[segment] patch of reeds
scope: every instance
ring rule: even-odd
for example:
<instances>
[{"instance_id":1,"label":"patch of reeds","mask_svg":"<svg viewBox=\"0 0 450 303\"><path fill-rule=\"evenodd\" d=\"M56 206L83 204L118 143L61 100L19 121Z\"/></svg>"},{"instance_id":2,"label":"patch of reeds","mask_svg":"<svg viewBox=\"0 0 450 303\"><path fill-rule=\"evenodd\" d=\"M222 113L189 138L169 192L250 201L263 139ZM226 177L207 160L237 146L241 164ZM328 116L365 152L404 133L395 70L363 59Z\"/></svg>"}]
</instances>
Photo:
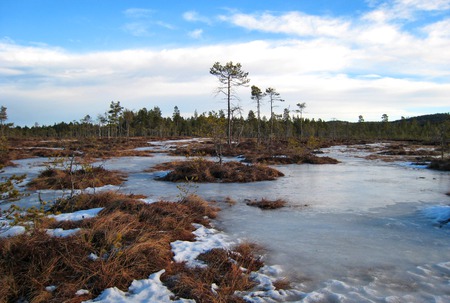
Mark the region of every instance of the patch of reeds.
<instances>
[{"instance_id":1,"label":"patch of reeds","mask_svg":"<svg viewBox=\"0 0 450 303\"><path fill-rule=\"evenodd\" d=\"M119 185L125 181L125 174L115 171L109 171L100 166L96 167L91 167L88 169L84 169L84 168L72 171L65 169L65 170L53 168L48 168L43 171L33 180L27 185L31 190L45 189L59 190L66 189L84 189L90 187L100 187L108 184L113 185Z\"/></svg>"},{"instance_id":2,"label":"patch of reeds","mask_svg":"<svg viewBox=\"0 0 450 303\"><path fill-rule=\"evenodd\" d=\"M175 266L172 259L173 255L170 243L176 240L193 240L193 223L209 224L208 218L214 217L218 211L198 196L189 196L180 203L162 201L150 204L145 203L128 196L111 192L103 192L98 194L86 194L72 197L67 203L63 203L54 210L63 211L69 209L104 207L97 217L75 223L53 222L49 220L44 224L37 225L28 233L9 238L0 239L0 294L0 302L15 302L22 300L33 302L79 302L96 297L105 289L113 286L126 291L133 279L143 279L162 269L170 269ZM77 233L68 237L50 237L43 227L50 228L62 227L69 228L77 227L82 229ZM80 289L86 289L90 293L76 297L75 292ZM54 285L56 289L51 293L45 289ZM176 271L171 271L174 276Z\"/></svg>"},{"instance_id":3,"label":"patch of reeds","mask_svg":"<svg viewBox=\"0 0 450 303\"><path fill-rule=\"evenodd\" d=\"M257 201L248 201L246 204L250 206L257 207L261 209L266 210L276 209L284 207L287 203L286 201L282 199L270 200L263 198L261 200Z\"/></svg>"},{"instance_id":4,"label":"patch of reeds","mask_svg":"<svg viewBox=\"0 0 450 303\"><path fill-rule=\"evenodd\" d=\"M253 165L249 165L238 162L226 162L221 164L216 162L210 161L200 158L195 158L197 159L175 163L173 171L158 180L177 182L184 182L187 180L197 182L221 182L225 183L238 182L242 183L247 182L252 182L268 180L273 180L285 175L277 170L264 165L257 164Z\"/></svg>"}]
</instances>

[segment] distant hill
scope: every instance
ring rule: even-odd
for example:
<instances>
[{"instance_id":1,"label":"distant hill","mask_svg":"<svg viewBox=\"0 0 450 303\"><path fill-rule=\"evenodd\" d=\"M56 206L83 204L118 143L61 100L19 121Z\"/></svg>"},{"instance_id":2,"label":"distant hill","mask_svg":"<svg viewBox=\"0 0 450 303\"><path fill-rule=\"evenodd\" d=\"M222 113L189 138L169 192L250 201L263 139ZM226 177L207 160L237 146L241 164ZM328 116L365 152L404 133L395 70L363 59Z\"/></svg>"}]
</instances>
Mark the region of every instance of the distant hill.
<instances>
[{"instance_id":1,"label":"distant hill","mask_svg":"<svg viewBox=\"0 0 450 303\"><path fill-rule=\"evenodd\" d=\"M396 123L404 121L410 122L415 121L421 125L423 125L427 123L427 122L434 123L441 123L446 121L450 121L450 113L436 113L438 114L423 115L415 117L407 118L399 120L394 121L392 122Z\"/></svg>"}]
</instances>

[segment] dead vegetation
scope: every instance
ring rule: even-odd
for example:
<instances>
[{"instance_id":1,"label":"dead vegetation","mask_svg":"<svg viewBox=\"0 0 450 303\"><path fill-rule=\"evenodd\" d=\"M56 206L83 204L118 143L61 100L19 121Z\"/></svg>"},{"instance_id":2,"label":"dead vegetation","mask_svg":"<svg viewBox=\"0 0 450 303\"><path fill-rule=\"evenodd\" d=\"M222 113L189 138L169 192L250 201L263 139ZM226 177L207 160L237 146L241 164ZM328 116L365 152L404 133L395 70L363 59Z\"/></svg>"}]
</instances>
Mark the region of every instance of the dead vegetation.
<instances>
[{"instance_id":1,"label":"dead vegetation","mask_svg":"<svg viewBox=\"0 0 450 303\"><path fill-rule=\"evenodd\" d=\"M97 217L76 222L56 222L46 217L41 218L42 222L31 229L28 233L13 237L0 239L0 285L0 302L79 302L94 298L107 288L114 287L126 291L133 279L145 279L152 273L166 269L162 279L178 297L192 298L200 302L245 302L234 294L235 292L249 289L254 285L249 276L251 271L259 269L263 263L254 253L259 251L256 246L247 243L240 245L233 250L215 249L200 255L199 259L209 265L204 268L191 268L182 263L173 262L170 242L177 240L191 241L195 238L192 233L194 229L193 222L208 226L210 218L214 218L218 210L199 197L192 195L178 203L162 201L150 204L142 202L131 196L110 192L104 192L96 194L82 194L64 202L60 201L52 211L69 211L97 207L104 207ZM80 232L68 237L52 237L46 233L46 228L76 228L81 228ZM89 290L85 295L75 296L76 291L81 289ZM55 291L48 291L48 286L55 286ZM217 285L217 289L212 288L213 284Z\"/></svg>"},{"instance_id":2,"label":"dead vegetation","mask_svg":"<svg viewBox=\"0 0 450 303\"><path fill-rule=\"evenodd\" d=\"M33 190L44 189L60 190L67 189L85 189L89 187L100 187L108 184L113 185L121 185L126 179L124 174L117 171L109 171L100 166L96 167L88 166L72 171L69 169L64 169L48 168L41 172L38 177L31 181L28 185L29 189Z\"/></svg>"},{"instance_id":3,"label":"dead vegetation","mask_svg":"<svg viewBox=\"0 0 450 303\"><path fill-rule=\"evenodd\" d=\"M258 200L249 201L248 200L246 204L250 206L257 207L264 210L268 210L277 209L285 207L287 203L286 201L282 199L270 200L263 198L261 200L257 201Z\"/></svg>"},{"instance_id":4,"label":"dead vegetation","mask_svg":"<svg viewBox=\"0 0 450 303\"><path fill-rule=\"evenodd\" d=\"M313 153L319 148L330 146L330 143L313 138L303 141L292 138L288 140L273 140L269 143L259 145L255 139L248 139L243 141L236 145L230 146L223 144L218 148L216 143L212 141L197 142L186 146L181 146L176 149L172 153L176 155L195 156L218 156L218 150L222 151L220 156L241 157L246 163L258 163L270 165L281 164L335 164L339 161L328 157L318 157Z\"/></svg>"},{"instance_id":5,"label":"dead vegetation","mask_svg":"<svg viewBox=\"0 0 450 303\"><path fill-rule=\"evenodd\" d=\"M192 181L195 182L221 182L225 183L236 182L252 182L268 180L274 180L280 177L284 176L284 174L275 169L260 164L250 165L237 162L225 162L221 164L216 162L210 161L201 158L197 158L192 160L165 164L166 169L170 168L172 171L166 175L158 179L163 181L180 182Z\"/></svg>"},{"instance_id":6,"label":"dead vegetation","mask_svg":"<svg viewBox=\"0 0 450 303\"><path fill-rule=\"evenodd\" d=\"M177 296L185 298L193 299L197 302L230 302L243 303L246 301L235 295L235 291L243 291L248 290L255 286L255 282L250 279L250 272L259 270L263 266L263 262L255 255L258 251L258 247L248 243L243 243L230 250L215 248L199 255L197 259L204 262L207 266L191 268L183 264L177 264L167 272L167 275L163 276L163 281Z\"/></svg>"},{"instance_id":7,"label":"dead vegetation","mask_svg":"<svg viewBox=\"0 0 450 303\"><path fill-rule=\"evenodd\" d=\"M81 157L87 162L97 159L105 159L113 157L136 156L151 156L151 152L134 150L139 147L147 147L152 138L94 138L74 139L70 140L66 139L55 139L45 140L29 138L25 139L21 138L9 138L5 143L5 147L7 151L7 157L0 158L3 162L8 161L9 164L13 160L40 157L63 158L75 155Z\"/></svg>"}]
</instances>

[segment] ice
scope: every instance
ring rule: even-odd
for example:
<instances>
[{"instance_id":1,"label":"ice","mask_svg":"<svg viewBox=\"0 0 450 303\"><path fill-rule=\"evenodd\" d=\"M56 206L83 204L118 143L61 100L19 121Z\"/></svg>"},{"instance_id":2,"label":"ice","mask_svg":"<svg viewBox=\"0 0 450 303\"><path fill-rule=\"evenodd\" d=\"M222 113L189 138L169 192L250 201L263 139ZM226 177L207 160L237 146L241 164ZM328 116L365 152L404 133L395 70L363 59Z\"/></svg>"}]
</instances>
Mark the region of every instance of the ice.
<instances>
[{"instance_id":1,"label":"ice","mask_svg":"<svg viewBox=\"0 0 450 303\"><path fill-rule=\"evenodd\" d=\"M66 237L71 236L75 234L82 229L79 228L66 230L65 230L61 228L56 228L58 229L47 229L47 234L54 237Z\"/></svg>"},{"instance_id":2,"label":"ice","mask_svg":"<svg viewBox=\"0 0 450 303\"><path fill-rule=\"evenodd\" d=\"M395 302L450 302L449 284L450 268L450 225L439 226L440 222L450 217L450 197L444 194L449 192L450 176L449 172L437 172L406 163L398 162L369 161L363 158L373 152L363 147L338 146L324 150L326 155L336 158L342 163L335 165L276 165L286 176L275 181L238 184L199 184L192 190L204 198L217 201L222 210L214 224L214 230L196 226L196 242L179 241L172 244L176 260L186 261L191 265L202 265L194 259L199 254L214 247L223 247L238 239L245 239L263 246L267 251L265 261L274 272L264 271L255 274L261 285L252 292L243 294L248 302ZM121 170L129 174L127 180L122 186L113 188L126 193L144 194L148 203L160 200L177 201L180 195L179 184L154 180L165 172L149 172L148 169L159 163L186 159L182 157L170 157L161 153L154 153L152 157L132 157L113 159L101 162L106 168ZM282 198L288 202L287 207L277 210L265 211L247 206L243 199L257 199L261 198L273 199ZM101 302L146 302L142 301L123 301L132 298L140 300L131 290L125 293L113 288L105 291ZM20 165L8 172L18 174L30 171L30 177L38 172L38 161L22 161ZM275 290L271 284L278 276L287 276L295 289L290 291ZM36 193L19 201L29 205L36 205L38 201ZM60 196L61 192L50 191L41 193L45 197ZM232 206L224 202L227 196L238 202ZM160 283L157 277L152 277L152 283ZM169 146L176 142L160 142ZM134 291L142 293L143 289L138 287ZM368 148L380 148L379 144ZM66 218L77 218L78 214Z\"/></svg>"},{"instance_id":3,"label":"ice","mask_svg":"<svg viewBox=\"0 0 450 303\"><path fill-rule=\"evenodd\" d=\"M446 205L444 206L434 206L428 207L423 209L423 213L424 213L426 217L430 218L434 223L439 224L440 224L446 221L450 220L450 206Z\"/></svg>"}]
</instances>

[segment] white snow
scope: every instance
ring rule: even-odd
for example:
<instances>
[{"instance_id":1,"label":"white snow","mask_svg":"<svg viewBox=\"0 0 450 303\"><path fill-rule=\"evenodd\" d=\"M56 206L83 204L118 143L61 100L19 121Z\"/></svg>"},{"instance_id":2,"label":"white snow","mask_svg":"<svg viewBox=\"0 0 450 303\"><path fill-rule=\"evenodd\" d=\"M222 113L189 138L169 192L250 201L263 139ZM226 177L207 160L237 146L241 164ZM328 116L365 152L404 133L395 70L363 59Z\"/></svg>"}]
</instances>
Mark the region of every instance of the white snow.
<instances>
[{"instance_id":1,"label":"white snow","mask_svg":"<svg viewBox=\"0 0 450 303\"><path fill-rule=\"evenodd\" d=\"M177 262L187 262L188 266L194 267L197 266L205 266L202 262L196 259L201 253L205 252L214 248L229 248L231 241L225 234L211 228L207 228L199 224L193 224L197 229L193 232L196 237L196 241L192 242L188 241L181 241L179 240L171 243L173 254L174 252L174 260Z\"/></svg>"},{"instance_id":2,"label":"white snow","mask_svg":"<svg viewBox=\"0 0 450 303\"><path fill-rule=\"evenodd\" d=\"M124 292L115 287L104 290L101 295L95 299L84 302L117 303L146 303L150 302L167 303L195 303L194 300L181 299L173 301L170 299L175 295L163 285L160 279L161 275L166 271L162 270L149 276L149 279L138 280L134 280L128 290L128 292Z\"/></svg>"},{"instance_id":3,"label":"white snow","mask_svg":"<svg viewBox=\"0 0 450 303\"><path fill-rule=\"evenodd\" d=\"M26 230L25 227L21 226L6 226L1 229L0 230L0 238L4 238L16 236L21 234L25 233Z\"/></svg>"},{"instance_id":4,"label":"white snow","mask_svg":"<svg viewBox=\"0 0 450 303\"><path fill-rule=\"evenodd\" d=\"M79 228L66 230L65 230L61 228L56 228L58 229L47 229L47 234L54 237L66 237L71 236L75 234L82 229Z\"/></svg>"},{"instance_id":5,"label":"white snow","mask_svg":"<svg viewBox=\"0 0 450 303\"><path fill-rule=\"evenodd\" d=\"M56 221L77 221L92 218L96 216L103 208L92 208L94 209L82 210L71 213L65 213L57 215L51 215L48 217L52 218L55 218Z\"/></svg>"}]
</instances>

